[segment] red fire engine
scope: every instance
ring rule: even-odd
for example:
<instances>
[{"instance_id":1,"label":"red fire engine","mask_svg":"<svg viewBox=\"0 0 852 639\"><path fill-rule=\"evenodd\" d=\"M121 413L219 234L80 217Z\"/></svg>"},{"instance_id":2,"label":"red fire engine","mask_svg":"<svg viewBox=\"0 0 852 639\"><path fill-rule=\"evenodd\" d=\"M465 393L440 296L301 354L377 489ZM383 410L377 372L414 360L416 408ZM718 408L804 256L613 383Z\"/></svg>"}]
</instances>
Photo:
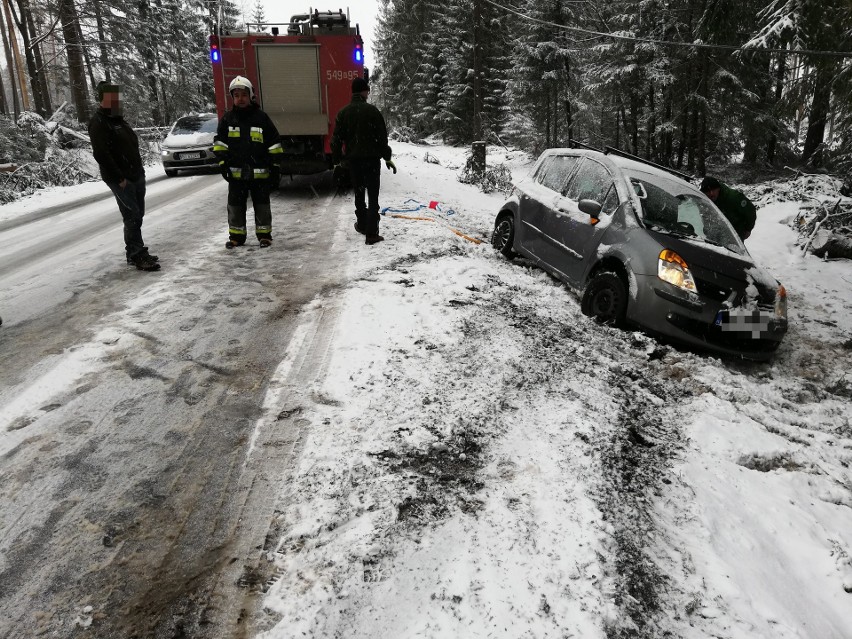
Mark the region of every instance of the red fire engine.
<instances>
[{"instance_id":1,"label":"red fire engine","mask_svg":"<svg viewBox=\"0 0 852 639\"><path fill-rule=\"evenodd\" d=\"M261 25L246 24L247 32L217 32L210 36L210 49L217 109L220 119L230 106L228 87L234 77L239 75L250 79L261 108L268 113L281 135L284 151L282 174L312 174L331 168L330 140L337 112L351 100L351 81L357 77L365 77L363 42L357 25L351 27L348 13L339 10L292 16L289 23Z\"/></svg>"}]
</instances>

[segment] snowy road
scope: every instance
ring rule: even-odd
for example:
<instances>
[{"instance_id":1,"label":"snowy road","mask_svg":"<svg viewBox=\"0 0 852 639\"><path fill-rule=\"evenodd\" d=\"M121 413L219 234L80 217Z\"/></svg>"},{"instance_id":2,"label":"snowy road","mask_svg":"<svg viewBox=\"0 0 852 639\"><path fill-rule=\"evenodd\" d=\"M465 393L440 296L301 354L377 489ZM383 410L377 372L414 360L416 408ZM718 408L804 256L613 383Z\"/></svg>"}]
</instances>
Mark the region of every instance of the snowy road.
<instances>
[{"instance_id":1,"label":"snowy road","mask_svg":"<svg viewBox=\"0 0 852 639\"><path fill-rule=\"evenodd\" d=\"M0 502L0 636L25 637L33 627L40 633L66 633L95 620L97 637L132 635L173 636L179 627L188 632L203 619L206 636L231 636L251 591L246 587L259 578L253 569L268 532L278 490L300 438L298 421L272 433L257 427L268 383L295 334L303 363L278 381L298 390L322 371L334 308L304 326L298 312L321 291L339 285L344 257L338 248L341 219L327 190L318 200L305 188L276 193L276 244L266 252L252 245L241 251L225 251L224 185L217 175L151 182L144 236L164 266L159 273L142 273L124 264L120 220L111 197L46 216L37 211L5 223L0 242L13 250L3 252L2 304L5 323L0 341L2 418ZM330 259L314 260L317 250Z\"/></svg>"},{"instance_id":2,"label":"snowy road","mask_svg":"<svg viewBox=\"0 0 852 639\"><path fill-rule=\"evenodd\" d=\"M224 185L215 176L154 183L145 238L165 265L160 273L140 273L123 265L120 231L110 204L91 203L73 215L43 216L33 227L60 249L28 266L26 249L7 262L0 285L0 312L7 321L0 334L0 635L73 637L404 638L492 637L852 639L852 378L852 275L849 264L802 256L787 223L799 203L777 198L760 202L757 226L746 247L790 290L790 333L772 363L744 364L679 351L638 333L601 327L581 314L576 296L528 262L504 260L485 243L501 199L457 182L463 150L394 144L398 176L383 172L384 242L368 248L352 229L351 202L295 187L276 193L274 248L225 252ZM0 209L0 243L17 247L31 241L25 225L11 226ZM518 173L530 166L522 154L493 151L488 162L505 161Z\"/></svg>"}]
</instances>

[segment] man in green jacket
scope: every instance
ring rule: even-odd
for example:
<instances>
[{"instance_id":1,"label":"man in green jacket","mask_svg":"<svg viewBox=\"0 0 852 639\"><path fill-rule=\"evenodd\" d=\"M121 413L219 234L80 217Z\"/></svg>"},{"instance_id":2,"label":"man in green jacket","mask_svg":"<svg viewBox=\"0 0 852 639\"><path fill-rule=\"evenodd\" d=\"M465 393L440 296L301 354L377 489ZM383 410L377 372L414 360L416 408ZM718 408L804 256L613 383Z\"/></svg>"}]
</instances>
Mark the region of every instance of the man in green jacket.
<instances>
[{"instance_id":1,"label":"man in green jacket","mask_svg":"<svg viewBox=\"0 0 852 639\"><path fill-rule=\"evenodd\" d=\"M752 202L742 193L720 182L715 178L707 176L703 180L699 189L714 203L730 222L742 240L748 239L756 221L756 209Z\"/></svg>"},{"instance_id":2,"label":"man in green jacket","mask_svg":"<svg viewBox=\"0 0 852 639\"><path fill-rule=\"evenodd\" d=\"M370 90L367 81L362 78L355 78L352 83L352 101L337 113L331 144L333 162L337 168L345 158L348 165L355 194L356 220L355 229L366 236L365 243L371 245L384 240L379 233L379 200L381 160L385 159L386 167L396 173L396 168L391 159L392 152L389 146L385 121L380 111L366 101Z\"/></svg>"}]
</instances>

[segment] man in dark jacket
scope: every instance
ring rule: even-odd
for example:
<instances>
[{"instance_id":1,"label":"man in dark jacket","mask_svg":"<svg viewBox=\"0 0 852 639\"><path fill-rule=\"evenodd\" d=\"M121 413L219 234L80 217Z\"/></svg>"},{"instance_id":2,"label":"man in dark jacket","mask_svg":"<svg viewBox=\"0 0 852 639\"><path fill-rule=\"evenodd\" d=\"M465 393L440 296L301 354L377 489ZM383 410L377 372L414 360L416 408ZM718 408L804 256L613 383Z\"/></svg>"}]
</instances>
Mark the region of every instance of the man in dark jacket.
<instances>
[{"instance_id":1,"label":"man in dark jacket","mask_svg":"<svg viewBox=\"0 0 852 639\"><path fill-rule=\"evenodd\" d=\"M127 262L140 270L155 271L160 269L158 257L150 254L142 239L141 229L144 217L146 185L144 168L139 149L138 137L122 116L120 86L104 81L96 85L100 106L90 121L88 129L94 157L98 163L103 180L115 195L123 221Z\"/></svg>"},{"instance_id":2,"label":"man in dark jacket","mask_svg":"<svg viewBox=\"0 0 852 639\"><path fill-rule=\"evenodd\" d=\"M707 176L703 179L700 189L714 203L730 222L742 240L748 239L756 221L756 209L751 201L742 193L720 182L715 178Z\"/></svg>"},{"instance_id":3,"label":"man in dark jacket","mask_svg":"<svg viewBox=\"0 0 852 639\"><path fill-rule=\"evenodd\" d=\"M230 82L229 89L233 102L233 108L225 113L220 121L214 143L214 151L219 159L219 165L223 176L229 183L228 202L227 206L229 230L229 238L225 246L229 249L244 245L247 235L246 217L248 196L251 195L254 210L256 235L262 248L272 244L272 219L270 199L271 188L277 184L280 178L279 162L283 151L278 130L267 114L254 101L253 86L249 80L239 75Z\"/></svg>"},{"instance_id":4,"label":"man in dark jacket","mask_svg":"<svg viewBox=\"0 0 852 639\"><path fill-rule=\"evenodd\" d=\"M377 108L366 101L370 91L368 83L362 77L352 81L352 101L337 113L331 144L333 163L338 167L345 157L348 166L355 194L356 220L355 229L366 236L365 244L374 244L384 239L379 233L379 200L381 159L385 160L386 166L396 174L396 168L391 159L392 152L389 146L386 126L383 116Z\"/></svg>"}]
</instances>

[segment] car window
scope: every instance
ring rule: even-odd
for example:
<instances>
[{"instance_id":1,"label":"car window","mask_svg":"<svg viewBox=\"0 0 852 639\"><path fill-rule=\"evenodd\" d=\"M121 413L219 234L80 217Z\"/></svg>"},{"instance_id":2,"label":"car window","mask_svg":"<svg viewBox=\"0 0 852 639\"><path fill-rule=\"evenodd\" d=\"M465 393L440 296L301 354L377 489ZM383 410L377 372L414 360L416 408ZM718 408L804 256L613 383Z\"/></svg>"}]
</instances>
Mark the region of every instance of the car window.
<instances>
[{"instance_id":1,"label":"car window","mask_svg":"<svg viewBox=\"0 0 852 639\"><path fill-rule=\"evenodd\" d=\"M216 118L193 116L188 116L178 119L170 133L175 135L192 134L201 132L212 133L217 132L218 122Z\"/></svg>"},{"instance_id":2,"label":"car window","mask_svg":"<svg viewBox=\"0 0 852 639\"><path fill-rule=\"evenodd\" d=\"M646 179L631 179L635 191L639 196L642 207L642 218L644 223L652 229L670 234L693 237L728 248L736 253L742 253L743 249L740 243L720 212L698 195L678 188L675 184L653 183Z\"/></svg>"},{"instance_id":3,"label":"car window","mask_svg":"<svg viewBox=\"0 0 852 639\"><path fill-rule=\"evenodd\" d=\"M602 212L608 214L614 213L619 204L618 194L614 183L612 183L602 203Z\"/></svg>"},{"instance_id":4,"label":"car window","mask_svg":"<svg viewBox=\"0 0 852 639\"><path fill-rule=\"evenodd\" d=\"M577 163L579 158L570 156L555 156L548 159L545 165L542 166L537 176L537 181L546 187L558 193L562 193L568 183L570 175Z\"/></svg>"},{"instance_id":5,"label":"car window","mask_svg":"<svg viewBox=\"0 0 852 639\"><path fill-rule=\"evenodd\" d=\"M593 200L603 205L603 211L610 212L617 207L617 196L612 178L606 168L600 164L587 158L578 169L568 188L566 195L569 199L576 201L583 199ZM615 201L615 206L612 206L613 197ZM608 194L612 192L612 197Z\"/></svg>"}]
</instances>

